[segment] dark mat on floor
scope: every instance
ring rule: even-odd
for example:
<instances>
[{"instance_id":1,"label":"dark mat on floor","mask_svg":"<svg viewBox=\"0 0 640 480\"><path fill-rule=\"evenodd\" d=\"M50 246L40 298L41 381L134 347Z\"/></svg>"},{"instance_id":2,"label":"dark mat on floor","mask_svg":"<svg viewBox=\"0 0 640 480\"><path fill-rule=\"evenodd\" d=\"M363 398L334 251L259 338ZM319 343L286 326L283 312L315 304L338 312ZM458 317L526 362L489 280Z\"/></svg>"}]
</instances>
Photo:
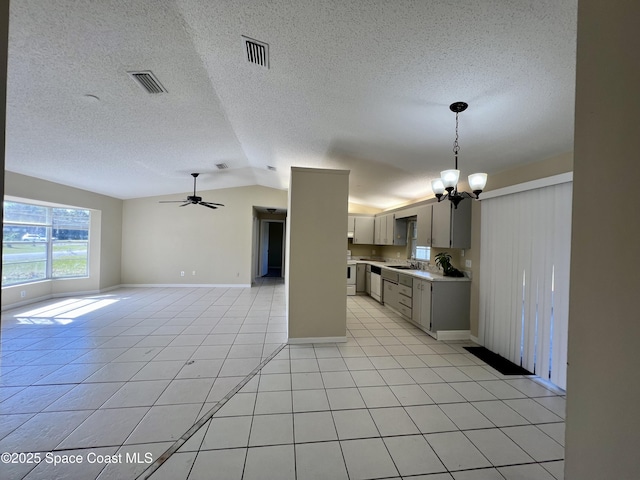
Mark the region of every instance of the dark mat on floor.
<instances>
[{"instance_id":1,"label":"dark mat on floor","mask_svg":"<svg viewBox=\"0 0 640 480\"><path fill-rule=\"evenodd\" d=\"M483 347L463 347L469 352L485 362L503 375L533 375L532 373L497 354Z\"/></svg>"}]
</instances>

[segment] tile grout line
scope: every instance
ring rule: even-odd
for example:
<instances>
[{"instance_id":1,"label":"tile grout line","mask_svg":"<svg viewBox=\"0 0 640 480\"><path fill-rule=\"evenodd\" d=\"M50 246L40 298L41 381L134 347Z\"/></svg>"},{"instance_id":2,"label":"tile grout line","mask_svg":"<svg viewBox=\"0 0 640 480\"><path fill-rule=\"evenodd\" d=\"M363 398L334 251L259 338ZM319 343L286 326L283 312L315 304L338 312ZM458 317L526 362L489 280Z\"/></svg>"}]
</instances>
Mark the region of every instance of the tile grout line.
<instances>
[{"instance_id":1,"label":"tile grout line","mask_svg":"<svg viewBox=\"0 0 640 480\"><path fill-rule=\"evenodd\" d=\"M232 397L241 389L271 360L287 345L282 343L269 357L264 360L224 397L219 401L191 427L168 449L152 464L135 478L140 480L144 480L148 479L181 447L208 421L226 404L228 400Z\"/></svg>"}]
</instances>

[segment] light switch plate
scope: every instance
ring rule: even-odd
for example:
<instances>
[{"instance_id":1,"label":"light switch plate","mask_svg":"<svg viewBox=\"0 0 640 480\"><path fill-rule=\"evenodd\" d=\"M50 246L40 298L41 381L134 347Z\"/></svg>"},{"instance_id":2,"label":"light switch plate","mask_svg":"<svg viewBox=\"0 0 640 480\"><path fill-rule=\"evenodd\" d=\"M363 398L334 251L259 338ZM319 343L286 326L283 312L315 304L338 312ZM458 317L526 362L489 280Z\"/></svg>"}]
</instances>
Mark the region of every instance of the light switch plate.
<instances>
[{"instance_id":1,"label":"light switch plate","mask_svg":"<svg viewBox=\"0 0 640 480\"><path fill-rule=\"evenodd\" d=\"M465 261L465 268L471 268L472 266L472 261L468 259L466 260Z\"/></svg>"}]
</instances>

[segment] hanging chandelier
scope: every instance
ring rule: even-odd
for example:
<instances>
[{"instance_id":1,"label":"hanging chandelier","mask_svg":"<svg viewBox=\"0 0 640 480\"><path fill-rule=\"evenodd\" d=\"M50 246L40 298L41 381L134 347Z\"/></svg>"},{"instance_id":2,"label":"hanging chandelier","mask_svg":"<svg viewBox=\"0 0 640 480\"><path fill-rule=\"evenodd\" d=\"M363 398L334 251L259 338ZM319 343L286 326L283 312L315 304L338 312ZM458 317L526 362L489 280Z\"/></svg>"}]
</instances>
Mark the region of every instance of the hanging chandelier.
<instances>
[{"instance_id":1,"label":"hanging chandelier","mask_svg":"<svg viewBox=\"0 0 640 480\"><path fill-rule=\"evenodd\" d=\"M456 121L455 138L453 148L455 163L455 169L445 170L441 172L441 178L432 180L432 189L439 203L443 200L448 199L452 202L455 208L464 198L479 199L480 194L486 185L487 177L487 173L475 173L468 176L468 183L474 194L466 192L459 192L457 188L460 172L458 169L458 154L460 148L458 142L458 118L459 114L467 109L468 104L464 102L456 102L450 105L450 110L456 114Z\"/></svg>"}]
</instances>

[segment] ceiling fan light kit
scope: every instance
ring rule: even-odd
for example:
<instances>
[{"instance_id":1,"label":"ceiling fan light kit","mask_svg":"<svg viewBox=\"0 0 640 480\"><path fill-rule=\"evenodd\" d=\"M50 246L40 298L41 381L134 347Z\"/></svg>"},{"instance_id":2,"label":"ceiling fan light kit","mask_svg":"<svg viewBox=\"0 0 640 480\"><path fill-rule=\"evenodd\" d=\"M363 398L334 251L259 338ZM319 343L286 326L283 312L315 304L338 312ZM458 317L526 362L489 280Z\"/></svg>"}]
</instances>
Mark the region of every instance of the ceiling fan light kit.
<instances>
[{"instance_id":1,"label":"ceiling fan light kit","mask_svg":"<svg viewBox=\"0 0 640 480\"><path fill-rule=\"evenodd\" d=\"M487 178L487 173L475 173L468 176L469 185L472 190L473 194L464 191L458 192L457 185L460 174L460 170L458 170L458 154L460 148L458 142L458 118L459 114L467 109L468 104L464 102L455 102L450 105L450 110L456 114L456 134L453 147L455 162L455 168L442 171L441 177L431 181L432 189L436 197L438 202L447 199L451 201L456 209L461 201L465 198L478 199L480 194L486 186Z\"/></svg>"},{"instance_id":2,"label":"ceiling fan light kit","mask_svg":"<svg viewBox=\"0 0 640 480\"><path fill-rule=\"evenodd\" d=\"M191 175L194 179L194 188L193 195L187 196L186 200L168 201L161 201L158 203L182 203L181 207L193 204L201 205L212 209L216 209L225 205L217 203L203 201L201 197L196 195L196 184L199 173L192 173Z\"/></svg>"}]
</instances>

